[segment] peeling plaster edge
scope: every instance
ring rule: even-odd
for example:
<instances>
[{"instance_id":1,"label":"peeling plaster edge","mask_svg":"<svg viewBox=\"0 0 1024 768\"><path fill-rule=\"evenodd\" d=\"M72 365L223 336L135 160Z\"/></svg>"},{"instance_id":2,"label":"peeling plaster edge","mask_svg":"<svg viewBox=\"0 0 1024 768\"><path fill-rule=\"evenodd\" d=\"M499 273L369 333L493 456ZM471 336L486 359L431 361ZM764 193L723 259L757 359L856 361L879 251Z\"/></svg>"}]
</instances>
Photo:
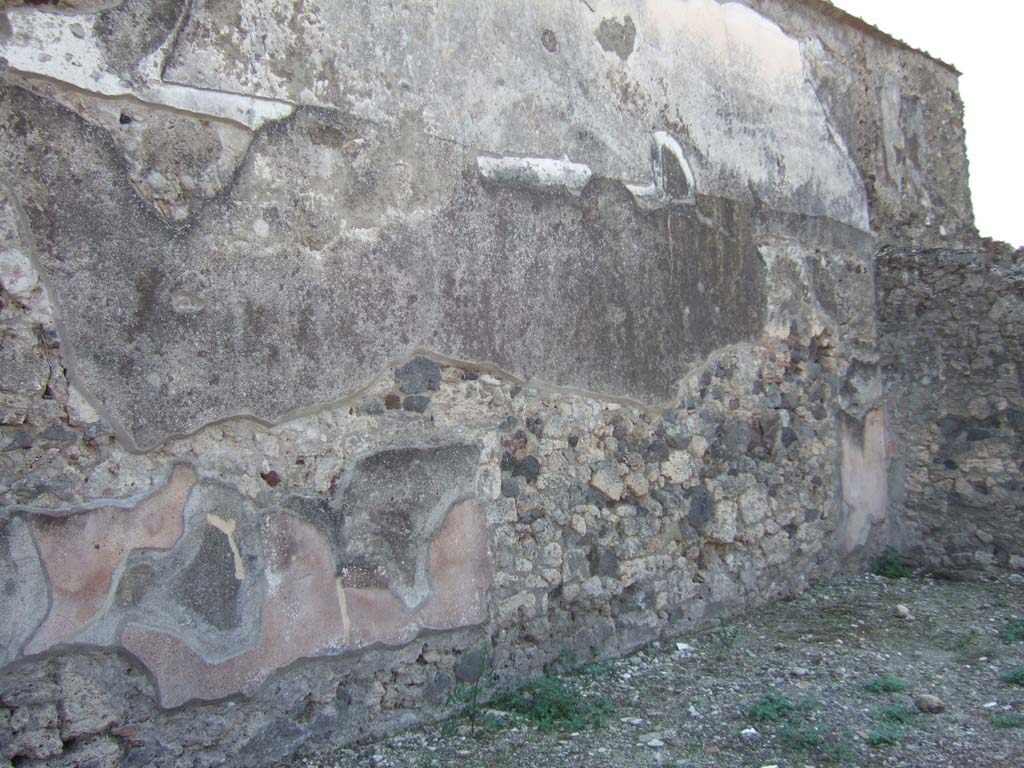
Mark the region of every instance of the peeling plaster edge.
<instances>
[{"instance_id":1,"label":"peeling plaster edge","mask_svg":"<svg viewBox=\"0 0 1024 768\"><path fill-rule=\"evenodd\" d=\"M475 361L445 356L427 348L417 347L405 355L387 360L381 370L349 393L334 399L321 401L293 409L279 415L263 417L244 411L230 413L202 422L197 426L165 435L151 442L139 443L107 409L102 407L78 378L71 366L65 364L69 382L73 383L109 426L122 446L129 454L142 455L151 453L170 443L192 438L209 428L239 422L248 422L268 431L282 427L291 422L334 410L341 410L359 403L379 382L384 373L421 355L441 364L475 372L490 374L505 381L535 390L539 393L581 398L615 406L634 408L651 415L662 415L673 407L673 402L648 403L626 396L618 396L580 388L533 382L518 376L491 361Z\"/></svg>"},{"instance_id":2,"label":"peeling plaster edge","mask_svg":"<svg viewBox=\"0 0 1024 768\"><path fill-rule=\"evenodd\" d=\"M167 61L177 43L178 36L191 11L192 1L187 0L175 25L156 50L139 63L132 76L124 77L108 68L106 58L94 40L94 25L102 9L87 13L67 14L56 13L40 16L35 6L24 6L8 9L8 20L25 39L0 46L0 55L6 60L9 69L24 75L35 75L100 96L136 98L144 103L171 108L200 117L227 120L255 131L267 123L286 118L294 112L296 104L286 100L165 81L162 76ZM55 35L56 39L78 53L80 58L73 67L64 66L61 59L40 60L32 55ZM71 34L70 29L77 22L88 27L84 38Z\"/></svg>"}]
</instances>

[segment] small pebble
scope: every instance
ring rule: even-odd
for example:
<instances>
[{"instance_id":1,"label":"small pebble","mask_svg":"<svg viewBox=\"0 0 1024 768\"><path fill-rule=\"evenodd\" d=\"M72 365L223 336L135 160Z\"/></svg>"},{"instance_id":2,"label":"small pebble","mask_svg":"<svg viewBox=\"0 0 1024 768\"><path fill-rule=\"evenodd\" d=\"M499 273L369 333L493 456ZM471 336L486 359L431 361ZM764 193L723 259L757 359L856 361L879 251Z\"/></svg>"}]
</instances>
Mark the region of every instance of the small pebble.
<instances>
[{"instance_id":1,"label":"small pebble","mask_svg":"<svg viewBox=\"0 0 1024 768\"><path fill-rule=\"evenodd\" d=\"M911 618L911 613L909 609L906 605L900 604L896 604L895 611L896 615L900 618L907 619Z\"/></svg>"}]
</instances>

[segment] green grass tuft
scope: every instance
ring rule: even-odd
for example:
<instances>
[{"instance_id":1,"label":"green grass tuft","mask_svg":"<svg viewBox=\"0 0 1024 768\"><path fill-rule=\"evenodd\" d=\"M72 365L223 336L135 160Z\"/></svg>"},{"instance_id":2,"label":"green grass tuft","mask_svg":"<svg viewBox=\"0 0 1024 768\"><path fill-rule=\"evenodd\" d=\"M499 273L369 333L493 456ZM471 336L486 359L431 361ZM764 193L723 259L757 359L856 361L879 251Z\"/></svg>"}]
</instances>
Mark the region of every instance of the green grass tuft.
<instances>
[{"instance_id":1,"label":"green grass tuft","mask_svg":"<svg viewBox=\"0 0 1024 768\"><path fill-rule=\"evenodd\" d=\"M1004 683L1005 682L1013 685L1024 686L1024 667L1018 667L1011 670L1003 676Z\"/></svg>"},{"instance_id":2,"label":"green grass tuft","mask_svg":"<svg viewBox=\"0 0 1024 768\"><path fill-rule=\"evenodd\" d=\"M890 693L898 693L907 690L910 686L909 681L894 676L889 673L880 677L871 679L865 682L863 686L866 691L877 694Z\"/></svg>"},{"instance_id":3,"label":"green grass tuft","mask_svg":"<svg viewBox=\"0 0 1024 768\"><path fill-rule=\"evenodd\" d=\"M856 757L856 752L845 739L838 737L831 733L826 725L812 723L802 719L793 723L787 722L782 724L777 732L780 744L788 750L814 756L825 763L849 763Z\"/></svg>"},{"instance_id":4,"label":"green grass tuft","mask_svg":"<svg viewBox=\"0 0 1024 768\"><path fill-rule=\"evenodd\" d=\"M873 718L884 723L890 723L904 725L911 723L918 713L916 709L906 704L894 704L876 710L873 714Z\"/></svg>"},{"instance_id":5,"label":"green grass tuft","mask_svg":"<svg viewBox=\"0 0 1024 768\"><path fill-rule=\"evenodd\" d=\"M873 747L898 744L903 734L899 726L889 724L885 724L869 731L867 738L867 743Z\"/></svg>"},{"instance_id":6,"label":"green grass tuft","mask_svg":"<svg viewBox=\"0 0 1024 768\"><path fill-rule=\"evenodd\" d=\"M815 708L819 701L813 696L807 696L796 703L772 691L763 697L745 706L741 707L740 714L743 718L760 722L775 722L796 711L809 711Z\"/></svg>"},{"instance_id":7,"label":"green grass tuft","mask_svg":"<svg viewBox=\"0 0 1024 768\"><path fill-rule=\"evenodd\" d=\"M558 731L577 731L589 728L601 728L612 709L611 704L603 699L587 699L574 683L564 678L548 676L526 684L515 690L501 694L492 702L495 708L519 714L532 722L543 732Z\"/></svg>"},{"instance_id":8,"label":"green grass tuft","mask_svg":"<svg viewBox=\"0 0 1024 768\"><path fill-rule=\"evenodd\" d=\"M870 569L871 573L882 576L889 579L894 579L907 578L914 574L913 568L902 564L901 561L901 556L898 550L890 546L885 549L881 557L871 563Z\"/></svg>"},{"instance_id":9,"label":"green grass tuft","mask_svg":"<svg viewBox=\"0 0 1024 768\"><path fill-rule=\"evenodd\" d=\"M1024 715L1013 713L1002 713L995 715L992 719L993 725L998 728L1009 729L1024 728Z\"/></svg>"},{"instance_id":10,"label":"green grass tuft","mask_svg":"<svg viewBox=\"0 0 1024 768\"><path fill-rule=\"evenodd\" d=\"M999 629L998 634L999 638L1007 643L1021 642L1024 641L1024 619L1013 616L1006 618L1004 625Z\"/></svg>"}]
</instances>

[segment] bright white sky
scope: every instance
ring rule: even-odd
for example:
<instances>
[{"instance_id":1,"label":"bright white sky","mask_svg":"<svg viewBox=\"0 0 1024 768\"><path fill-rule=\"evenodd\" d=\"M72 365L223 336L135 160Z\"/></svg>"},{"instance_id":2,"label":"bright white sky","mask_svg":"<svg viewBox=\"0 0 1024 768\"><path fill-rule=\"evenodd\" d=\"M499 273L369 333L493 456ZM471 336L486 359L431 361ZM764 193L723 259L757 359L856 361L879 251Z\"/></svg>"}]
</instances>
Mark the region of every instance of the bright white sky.
<instances>
[{"instance_id":1,"label":"bright white sky","mask_svg":"<svg viewBox=\"0 0 1024 768\"><path fill-rule=\"evenodd\" d=\"M955 2L948 0L831 0L836 5L913 46L956 66L961 71L960 92L965 104L970 183L977 225L981 235L1007 241L1016 246L1024 245L1024 133L1024 60L1021 56L1021 36L1024 31L1024 4L1018 0L975 0Z\"/></svg>"}]
</instances>

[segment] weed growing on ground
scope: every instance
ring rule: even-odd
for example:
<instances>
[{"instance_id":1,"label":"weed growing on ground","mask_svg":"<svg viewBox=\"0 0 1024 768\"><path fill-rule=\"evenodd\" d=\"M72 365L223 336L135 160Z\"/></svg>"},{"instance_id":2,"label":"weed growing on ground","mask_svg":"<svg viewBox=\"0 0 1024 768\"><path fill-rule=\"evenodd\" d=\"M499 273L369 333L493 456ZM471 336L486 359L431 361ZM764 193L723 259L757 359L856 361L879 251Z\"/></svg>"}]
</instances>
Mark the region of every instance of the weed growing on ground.
<instances>
[{"instance_id":1,"label":"weed growing on ground","mask_svg":"<svg viewBox=\"0 0 1024 768\"><path fill-rule=\"evenodd\" d=\"M503 693L494 700L493 704L497 708L523 716L535 724L541 732L560 731L578 731L587 728L601 728L612 709L611 704L603 699L588 699L584 697L576 684L569 679L550 676L545 676L535 681L527 683L517 689Z\"/></svg>"},{"instance_id":2,"label":"weed growing on ground","mask_svg":"<svg viewBox=\"0 0 1024 768\"><path fill-rule=\"evenodd\" d=\"M810 711L819 704L814 696L808 696L796 703L772 691L763 697L745 706L741 707L740 714L743 718L758 722L775 722L794 712L801 711Z\"/></svg>"},{"instance_id":3,"label":"weed growing on ground","mask_svg":"<svg viewBox=\"0 0 1024 768\"><path fill-rule=\"evenodd\" d=\"M732 648L736 643L739 638L739 628L734 625L722 624L715 631L715 638L718 642L719 648Z\"/></svg>"},{"instance_id":4,"label":"weed growing on ground","mask_svg":"<svg viewBox=\"0 0 1024 768\"><path fill-rule=\"evenodd\" d=\"M821 724L813 724L805 720L801 719L794 723L783 723L778 732L779 741L786 749L809 756L815 756L823 762L836 763L846 763L855 759L857 753L846 739L832 734L826 726Z\"/></svg>"},{"instance_id":5,"label":"weed growing on ground","mask_svg":"<svg viewBox=\"0 0 1024 768\"><path fill-rule=\"evenodd\" d=\"M867 743L873 747L898 744L903 734L899 726L890 724L882 724L868 732L867 739Z\"/></svg>"},{"instance_id":6,"label":"weed growing on ground","mask_svg":"<svg viewBox=\"0 0 1024 768\"><path fill-rule=\"evenodd\" d=\"M909 578L913 573L913 568L902 564L900 552L895 548L890 546L885 549L881 556L871 564L870 569L871 573L891 579Z\"/></svg>"},{"instance_id":7,"label":"weed growing on ground","mask_svg":"<svg viewBox=\"0 0 1024 768\"><path fill-rule=\"evenodd\" d=\"M482 703L492 695L496 686L493 670L489 662L489 649L485 647L482 651L484 659L483 670L477 681L471 684L459 683L449 695L448 704L460 707L455 718L442 725L442 735L454 734L458 720L468 721L473 736L480 730L493 732L509 726L510 722L494 712L506 712L533 722L542 731L577 731L586 728L600 728L612 710L612 705L604 700L587 699L576 679L608 673L614 663L595 663L580 667L571 652L565 651L547 667L544 677L493 697L490 702L491 711L485 711Z\"/></svg>"},{"instance_id":8,"label":"weed growing on ground","mask_svg":"<svg viewBox=\"0 0 1024 768\"><path fill-rule=\"evenodd\" d=\"M850 762L857 754L846 739L838 737L830 732L827 725L811 722L801 715L814 709L819 703L815 697L809 696L796 703L772 691L761 698L741 708L740 715L746 719L762 723L778 723L777 737L781 746L790 751L828 763Z\"/></svg>"},{"instance_id":9,"label":"weed growing on ground","mask_svg":"<svg viewBox=\"0 0 1024 768\"><path fill-rule=\"evenodd\" d=\"M959 636L953 636L950 640L941 642L940 646L947 650L962 653L967 651L978 641L979 637L977 631L971 630L967 634Z\"/></svg>"},{"instance_id":10,"label":"weed growing on ground","mask_svg":"<svg viewBox=\"0 0 1024 768\"><path fill-rule=\"evenodd\" d=\"M1013 713L1002 713L995 715L992 719L993 725L998 728L1009 729L1021 728L1024 727L1024 715Z\"/></svg>"},{"instance_id":11,"label":"weed growing on ground","mask_svg":"<svg viewBox=\"0 0 1024 768\"><path fill-rule=\"evenodd\" d=\"M1024 619L1015 616L1011 616L1006 618L1004 625L999 629L998 634L999 638L1007 643L1021 642L1024 641Z\"/></svg>"},{"instance_id":12,"label":"weed growing on ground","mask_svg":"<svg viewBox=\"0 0 1024 768\"><path fill-rule=\"evenodd\" d=\"M909 681L894 676L889 673L880 677L870 679L864 683L863 688L868 692L877 694L890 693L898 693L907 690L910 686Z\"/></svg>"},{"instance_id":13,"label":"weed growing on ground","mask_svg":"<svg viewBox=\"0 0 1024 768\"><path fill-rule=\"evenodd\" d=\"M479 677L474 683L460 683L450 692L447 702L449 706L455 705L459 707L458 716L465 719L469 722L472 734L476 735L478 725L490 730L497 730L504 726L501 720L493 715L483 713L482 702L494 687L494 679L493 670L489 662L489 650L488 646L482 646L483 668ZM447 722L442 730L450 726Z\"/></svg>"},{"instance_id":14,"label":"weed growing on ground","mask_svg":"<svg viewBox=\"0 0 1024 768\"><path fill-rule=\"evenodd\" d=\"M891 723L903 725L911 723L918 713L916 709L906 704L894 704L879 709L874 712L872 716L875 720L885 723Z\"/></svg>"},{"instance_id":15,"label":"weed growing on ground","mask_svg":"<svg viewBox=\"0 0 1024 768\"><path fill-rule=\"evenodd\" d=\"M592 662L586 663L580 662L575 653L569 648L564 648L556 658L544 666L545 676L569 676L597 678L606 676L615 670L617 665L615 661L597 661L598 649L593 647L590 650Z\"/></svg>"},{"instance_id":16,"label":"weed growing on ground","mask_svg":"<svg viewBox=\"0 0 1024 768\"><path fill-rule=\"evenodd\" d=\"M1024 667L1018 667L1011 670L1003 676L1004 683L1005 682L1013 685L1024 686Z\"/></svg>"}]
</instances>

